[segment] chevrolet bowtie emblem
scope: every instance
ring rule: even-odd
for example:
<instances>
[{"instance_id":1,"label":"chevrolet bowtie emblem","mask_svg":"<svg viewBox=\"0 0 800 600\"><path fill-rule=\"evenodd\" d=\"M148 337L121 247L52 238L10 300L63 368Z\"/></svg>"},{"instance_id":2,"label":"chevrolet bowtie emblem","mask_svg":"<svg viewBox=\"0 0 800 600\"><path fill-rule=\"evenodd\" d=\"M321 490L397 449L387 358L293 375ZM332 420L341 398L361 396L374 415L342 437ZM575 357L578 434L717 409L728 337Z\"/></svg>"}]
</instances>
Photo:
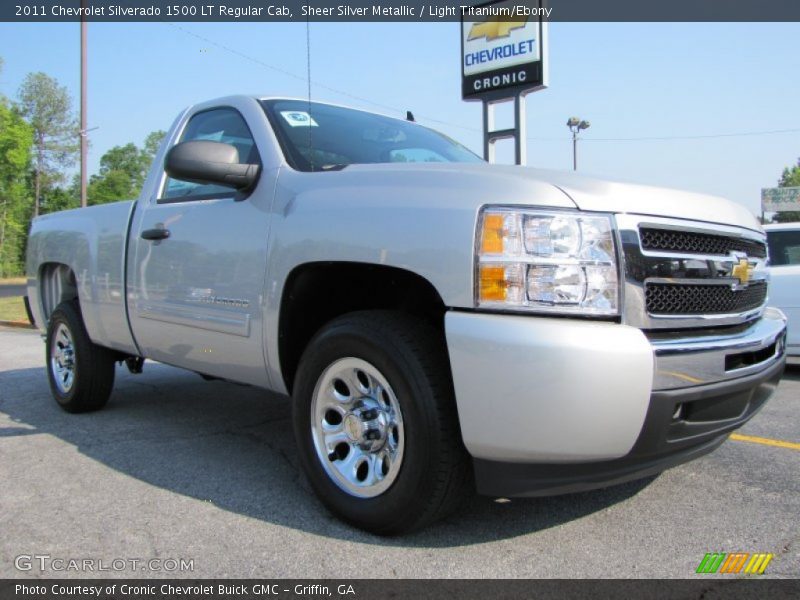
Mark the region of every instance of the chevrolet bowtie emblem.
<instances>
[{"instance_id":1,"label":"chevrolet bowtie emblem","mask_svg":"<svg viewBox=\"0 0 800 600\"><path fill-rule=\"evenodd\" d=\"M747 258L741 258L731 271L732 276L738 279L741 285L745 285L749 282L752 271L752 268Z\"/></svg>"},{"instance_id":2,"label":"chevrolet bowtie emblem","mask_svg":"<svg viewBox=\"0 0 800 600\"><path fill-rule=\"evenodd\" d=\"M518 20L510 21L488 21L473 24L468 35L468 41L485 37L488 42L503 37L509 37L512 30L518 29L524 27L527 21L527 17Z\"/></svg>"}]
</instances>

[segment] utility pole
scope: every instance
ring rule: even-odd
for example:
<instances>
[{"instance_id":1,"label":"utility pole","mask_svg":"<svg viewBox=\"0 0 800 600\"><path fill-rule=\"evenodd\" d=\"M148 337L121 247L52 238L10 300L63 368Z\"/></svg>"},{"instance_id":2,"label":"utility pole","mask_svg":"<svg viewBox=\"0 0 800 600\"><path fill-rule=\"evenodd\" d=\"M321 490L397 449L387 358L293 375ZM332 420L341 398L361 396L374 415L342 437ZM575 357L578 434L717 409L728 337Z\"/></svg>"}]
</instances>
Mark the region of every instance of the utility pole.
<instances>
[{"instance_id":1,"label":"utility pole","mask_svg":"<svg viewBox=\"0 0 800 600\"><path fill-rule=\"evenodd\" d=\"M87 207L87 157L88 153L87 94L87 24L84 11L82 15L80 26L81 50L80 49L81 61L80 124L80 199L81 207ZM82 7L85 7L85 0L82 0Z\"/></svg>"},{"instance_id":2,"label":"utility pole","mask_svg":"<svg viewBox=\"0 0 800 600\"><path fill-rule=\"evenodd\" d=\"M577 171L577 143L579 131L587 129L591 126L589 121L581 120L576 117L571 117L566 124L572 133L573 145L573 170Z\"/></svg>"}]
</instances>

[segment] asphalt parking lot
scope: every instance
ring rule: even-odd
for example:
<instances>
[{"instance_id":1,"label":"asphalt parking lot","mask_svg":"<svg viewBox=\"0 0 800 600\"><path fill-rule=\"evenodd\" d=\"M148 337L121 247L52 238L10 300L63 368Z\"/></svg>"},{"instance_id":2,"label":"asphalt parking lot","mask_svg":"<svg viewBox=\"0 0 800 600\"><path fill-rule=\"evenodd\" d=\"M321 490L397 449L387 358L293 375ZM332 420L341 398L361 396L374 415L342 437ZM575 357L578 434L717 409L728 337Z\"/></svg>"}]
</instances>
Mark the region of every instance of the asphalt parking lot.
<instances>
[{"instance_id":1,"label":"asphalt parking lot","mask_svg":"<svg viewBox=\"0 0 800 600\"><path fill-rule=\"evenodd\" d=\"M706 552L773 552L765 577L800 577L800 370L791 366L770 404L739 433L794 443L780 447L732 439L712 454L647 480L594 492L500 504L486 498L472 497L458 514L422 532L404 538L382 539L347 527L330 516L312 494L299 469L290 425L288 401L259 390L220 382L205 382L195 374L148 362L143 375L135 376L120 368L114 393L105 411L86 415L66 415L51 399L44 370L44 348L37 332L0 328L0 577L116 576L255 577L421 577L425 578L616 577L691 578ZM18 560L19 555L115 562L111 572L66 572L40 568L42 559ZM192 562L192 570L165 572L179 559ZM151 569L130 561L155 559L164 563Z\"/></svg>"},{"instance_id":2,"label":"asphalt parking lot","mask_svg":"<svg viewBox=\"0 0 800 600\"><path fill-rule=\"evenodd\" d=\"M0 284L0 298L5 297L9 297L22 296L27 293L27 286L23 284Z\"/></svg>"}]
</instances>

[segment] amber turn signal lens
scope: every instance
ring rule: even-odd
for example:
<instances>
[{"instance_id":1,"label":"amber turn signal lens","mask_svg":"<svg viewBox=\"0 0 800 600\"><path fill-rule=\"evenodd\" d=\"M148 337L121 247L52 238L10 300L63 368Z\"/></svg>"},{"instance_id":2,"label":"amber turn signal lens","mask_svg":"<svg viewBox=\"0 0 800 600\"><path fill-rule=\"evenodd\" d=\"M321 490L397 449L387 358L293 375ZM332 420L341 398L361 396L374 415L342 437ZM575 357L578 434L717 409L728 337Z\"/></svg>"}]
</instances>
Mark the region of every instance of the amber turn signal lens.
<instances>
[{"instance_id":1,"label":"amber turn signal lens","mask_svg":"<svg viewBox=\"0 0 800 600\"><path fill-rule=\"evenodd\" d=\"M499 301L505 301L507 286L505 271L505 267L501 266L496 266L480 265L480 302Z\"/></svg>"},{"instance_id":2,"label":"amber turn signal lens","mask_svg":"<svg viewBox=\"0 0 800 600\"><path fill-rule=\"evenodd\" d=\"M481 250L482 254L498 254L502 253L504 249L503 244L504 220L504 216L500 214L486 214L484 217L481 244Z\"/></svg>"}]
</instances>

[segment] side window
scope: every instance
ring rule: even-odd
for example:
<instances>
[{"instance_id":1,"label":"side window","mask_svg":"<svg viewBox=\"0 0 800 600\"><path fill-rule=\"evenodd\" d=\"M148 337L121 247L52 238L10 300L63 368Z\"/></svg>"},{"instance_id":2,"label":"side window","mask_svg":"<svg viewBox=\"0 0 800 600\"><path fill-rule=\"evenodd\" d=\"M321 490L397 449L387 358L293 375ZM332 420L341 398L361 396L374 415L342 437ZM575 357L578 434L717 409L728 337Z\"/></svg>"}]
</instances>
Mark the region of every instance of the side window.
<instances>
[{"instance_id":1,"label":"side window","mask_svg":"<svg viewBox=\"0 0 800 600\"><path fill-rule=\"evenodd\" d=\"M253 137L244 119L239 112L231 108L218 108L198 113L190 119L179 141L207 140L227 143L236 147L239 154L239 163L259 165L260 161ZM200 184L167 178L161 198L169 201L212 198L222 196L230 196L236 193L233 188L214 184Z\"/></svg>"}]
</instances>

